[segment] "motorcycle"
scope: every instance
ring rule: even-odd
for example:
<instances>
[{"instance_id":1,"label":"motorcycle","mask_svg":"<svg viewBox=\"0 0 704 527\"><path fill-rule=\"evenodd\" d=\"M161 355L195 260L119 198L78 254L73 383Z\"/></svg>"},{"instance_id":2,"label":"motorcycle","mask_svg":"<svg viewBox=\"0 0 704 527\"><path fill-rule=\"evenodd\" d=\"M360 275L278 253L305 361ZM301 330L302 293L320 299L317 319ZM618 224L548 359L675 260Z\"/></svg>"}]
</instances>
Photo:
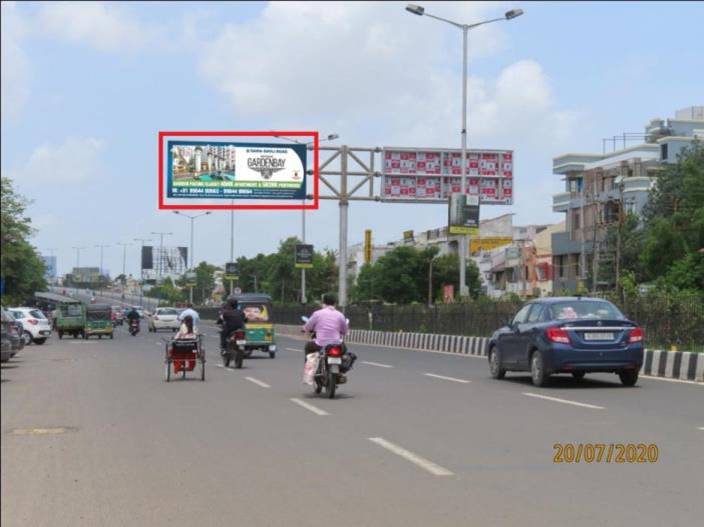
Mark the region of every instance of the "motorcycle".
<instances>
[{"instance_id":1,"label":"motorcycle","mask_svg":"<svg viewBox=\"0 0 704 527\"><path fill-rule=\"evenodd\" d=\"M314 378L315 385L314 392L319 395L324 388L328 398L332 399L335 397L337 386L346 383L347 379L343 371L349 371L352 364L352 355L345 353L344 342L337 344L330 344L320 351L317 369ZM300 319L307 324L308 318L304 316ZM310 332L311 339L315 339L315 332Z\"/></svg>"},{"instance_id":2,"label":"motorcycle","mask_svg":"<svg viewBox=\"0 0 704 527\"><path fill-rule=\"evenodd\" d=\"M223 359L223 366L227 368L234 358L235 368L240 369L242 368L244 357L245 334L245 330L236 330L226 341L227 348L221 351L221 355Z\"/></svg>"},{"instance_id":3,"label":"motorcycle","mask_svg":"<svg viewBox=\"0 0 704 527\"><path fill-rule=\"evenodd\" d=\"M128 330L131 336L135 336L139 333L140 329L140 325L139 320L135 319L131 320L130 321Z\"/></svg>"}]
</instances>

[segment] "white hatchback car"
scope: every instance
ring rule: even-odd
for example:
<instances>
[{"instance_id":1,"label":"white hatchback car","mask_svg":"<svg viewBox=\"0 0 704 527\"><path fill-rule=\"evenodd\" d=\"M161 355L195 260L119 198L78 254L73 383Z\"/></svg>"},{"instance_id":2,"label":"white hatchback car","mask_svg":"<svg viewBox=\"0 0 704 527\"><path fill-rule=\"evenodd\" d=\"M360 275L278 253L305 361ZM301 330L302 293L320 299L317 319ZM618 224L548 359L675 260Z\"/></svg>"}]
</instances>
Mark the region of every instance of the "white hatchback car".
<instances>
[{"instance_id":1,"label":"white hatchback car","mask_svg":"<svg viewBox=\"0 0 704 527\"><path fill-rule=\"evenodd\" d=\"M155 332L161 329L165 329L175 331L179 329L180 325L178 318L179 312L176 308L166 307L158 307L153 314L149 315L148 330L151 332Z\"/></svg>"},{"instance_id":2,"label":"white hatchback car","mask_svg":"<svg viewBox=\"0 0 704 527\"><path fill-rule=\"evenodd\" d=\"M32 342L39 345L44 344L51 335L51 323L39 309L27 307L17 307L15 308L9 308L10 313L17 321L21 322L24 330L22 336L25 341L25 345L29 345Z\"/></svg>"}]
</instances>

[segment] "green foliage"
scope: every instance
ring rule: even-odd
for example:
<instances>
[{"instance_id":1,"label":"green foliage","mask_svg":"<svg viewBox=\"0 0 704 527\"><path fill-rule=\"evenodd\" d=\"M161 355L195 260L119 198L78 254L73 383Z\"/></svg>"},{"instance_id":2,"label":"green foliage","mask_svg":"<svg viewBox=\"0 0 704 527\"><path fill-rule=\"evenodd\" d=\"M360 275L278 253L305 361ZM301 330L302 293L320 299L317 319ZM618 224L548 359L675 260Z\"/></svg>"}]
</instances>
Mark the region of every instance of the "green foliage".
<instances>
[{"instance_id":1,"label":"green foliage","mask_svg":"<svg viewBox=\"0 0 704 527\"><path fill-rule=\"evenodd\" d=\"M153 287L147 292L145 294L150 297L159 299L161 304L168 304L172 305L176 303L185 301L187 296L183 290L175 286L172 280L166 277L161 285Z\"/></svg>"},{"instance_id":2,"label":"green foliage","mask_svg":"<svg viewBox=\"0 0 704 527\"><path fill-rule=\"evenodd\" d=\"M432 286L431 297L433 301L441 300L443 286L447 284L454 285L456 297L459 292L459 263L457 254L437 256L439 250L435 247L420 249L408 246L399 246L378 259L373 265L365 264L361 269L356 282L351 291L351 298L354 303L365 302L373 300L382 300L389 303L407 304L426 303L428 298L430 264L432 260ZM471 296L476 298L480 294L481 286L478 269L472 260L468 260L466 273Z\"/></svg>"},{"instance_id":3,"label":"green foliage","mask_svg":"<svg viewBox=\"0 0 704 527\"><path fill-rule=\"evenodd\" d=\"M45 290L47 285L44 279L45 265L34 247L29 242L29 238L33 232L30 218L24 215L28 201L22 196L16 193L9 178L3 177L0 181L1 186L0 199L1 246L0 257L0 273L5 282L5 293L3 297L3 303L8 305L25 303L31 298L33 293L37 291Z\"/></svg>"}]
</instances>

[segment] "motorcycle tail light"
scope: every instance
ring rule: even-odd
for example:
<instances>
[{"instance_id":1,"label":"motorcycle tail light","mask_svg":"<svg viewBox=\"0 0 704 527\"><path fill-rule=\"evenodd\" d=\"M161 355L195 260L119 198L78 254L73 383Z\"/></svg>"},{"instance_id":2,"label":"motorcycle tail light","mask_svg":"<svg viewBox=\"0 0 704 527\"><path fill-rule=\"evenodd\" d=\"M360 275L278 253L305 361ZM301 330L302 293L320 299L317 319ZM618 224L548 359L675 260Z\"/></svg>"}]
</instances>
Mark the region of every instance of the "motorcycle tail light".
<instances>
[{"instance_id":1,"label":"motorcycle tail light","mask_svg":"<svg viewBox=\"0 0 704 527\"><path fill-rule=\"evenodd\" d=\"M642 342L644 337L644 333L642 329L643 328L637 327L633 329L632 329L629 335L628 341L629 343L633 343Z\"/></svg>"},{"instance_id":2,"label":"motorcycle tail light","mask_svg":"<svg viewBox=\"0 0 704 527\"><path fill-rule=\"evenodd\" d=\"M30 324L35 325L39 324L38 323L38 320L34 319L29 319L27 320Z\"/></svg>"},{"instance_id":3,"label":"motorcycle tail light","mask_svg":"<svg viewBox=\"0 0 704 527\"><path fill-rule=\"evenodd\" d=\"M549 341L553 342L566 344L570 344L571 342L569 335L565 329L558 327L554 327L546 329L546 336Z\"/></svg>"},{"instance_id":4,"label":"motorcycle tail light","mask_svg":"<svg viewBox=\"0 0 704 527\"><path fill-rule=\"evenodd\" d=\"M236 341L237 340L244 340L245 338L245 332L241 331L236 331L234 335Z\"/></svg>"},{"instance_id":5,"label":"motorcycle tail light","mask_svg":"<svg viewBox=\"0 0 704 527\"><path fill-rule=\"evenodd\" d=\"M333 347L328 350L328 355L334 357L338 357L342 356L342 348L340 347Z\"/></svg>"}]
</instances>

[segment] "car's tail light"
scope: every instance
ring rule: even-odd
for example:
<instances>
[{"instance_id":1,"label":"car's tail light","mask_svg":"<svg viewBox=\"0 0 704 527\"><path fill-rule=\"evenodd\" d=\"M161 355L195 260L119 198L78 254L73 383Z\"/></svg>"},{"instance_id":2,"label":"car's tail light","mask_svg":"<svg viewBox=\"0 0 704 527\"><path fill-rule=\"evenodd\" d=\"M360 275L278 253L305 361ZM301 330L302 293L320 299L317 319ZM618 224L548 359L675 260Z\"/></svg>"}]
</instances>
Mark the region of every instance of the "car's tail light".
<instances>
[{"instance_id":1,"label":"car's tail light","mask_svg":"<svg viewBox=\"0 0 704 527\"><path fill-rule=\"evenodd\" d=\"M342 354L342 347L336 347L338 346L330 348L327 352L329 356L336 357L340 357Z\"/></svg>"},{"instance_id":2,"label":"car's tail light","mask_svg":"<svg viewBox=\"0 0 704 527\"><path fill-rule=\"evenodd\" d=\"M37 325L39 321L36 319L28 319L27 322L33 325Z\"/></svg>"},{"instance_id":3,"label":"car's tail light","mask_svg":"<svg viewBox=\"0 0 704 527\"><path fill-rule=\"evenodd\" d=\"M644 337L644 333L642 329L643 328L637 327L630 331L628 341L629 343L633 343L642 342Z\"/></svg>"},{"instance_id":4,"label":"car's tail light","mask_svg":"<svg viewBox=\"0 0 704 527\"><path fill-rule=\"evenodd\" d=\"M559 343L570 344L571 342L569 335L565 329L558 327L553 327L546 330L546 336L549 341Z\"/></svg>"}]
</instances>

